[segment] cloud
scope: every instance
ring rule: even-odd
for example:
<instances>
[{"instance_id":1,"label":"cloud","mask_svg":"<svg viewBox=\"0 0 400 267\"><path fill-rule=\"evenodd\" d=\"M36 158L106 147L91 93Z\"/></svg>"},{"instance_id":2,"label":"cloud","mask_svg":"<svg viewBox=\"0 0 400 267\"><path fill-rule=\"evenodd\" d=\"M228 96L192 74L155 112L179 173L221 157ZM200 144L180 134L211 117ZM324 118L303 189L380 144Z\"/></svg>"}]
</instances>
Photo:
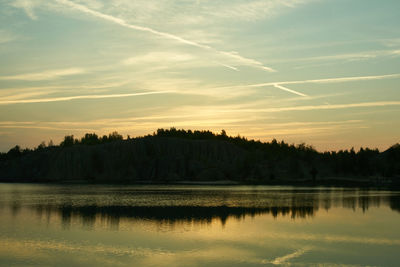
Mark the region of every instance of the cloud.
<instances>
[{"instance_id":1,"label":"cloud","mask_svg":"<svg viewBox=\"0 0 400 267\"><path fill-rule=\"evenodd\" d=\"M218 51L214 49L209 47L208 49L211 49L221 54L231 58L237 61L243 63L241 64L252 66L268 72L277 72L273 68L267 67L263 65L264 64L256 60L243 57L236 52L232 52Z\"/></svg>"},{"instance_id":2,"label":"cloud","mask_svg":"<svg viewBox=\"0 0 400 267\"><path fill-rule=\"evenodd\" d=\"M323 84L336 83L353 82L360 81L375 80L392 79L399 78L400 74L389 74L387 75L361 76L347 77L320 79L308 80L288 81L271 82L243 85L226 86L220 87L215 87L214 90L225 90L229 89L250 88L255 88L272 86L295 94L303 96L308 96L288 88L281 86L284 85L307 84Z\"/></svg>"},{"instance_id":3,"label":"cloud","mask_svg":"<svg viewBox=\"0 0 400 267\"><path fill-rule=\"evenodd\" d=\"M218 2L215 4L204 8L204 12L209 16L212 16L217 18L230 19L250 21L255 21L278 15L283 9L294 8L300 4L304 4L311 1L303 0L271 0L267 1L263 0L251 1L229 1L229 5L223 4L218 6Z\"/></svg>"},{"instance_id":4,"label":"cloud","mask_svg":"<svg viewBox=\"0 0 400 267\"><path fill-rule=\"evenodd\" d=\"M244 88L255 88L272 86L279 89L301 96L309 98L309 96L305 94L288 88L282 85L308 84L321 84L338 83L351 82L373 80L394 79L400 77L400 74L390 74L386 75L365 76L343 77L335 78L319 79L309 80L287 81L272 82L242 85L234 85L230 86L214 87L213 90L219 92L225 90L236 90Z\"/></svg>"},{"instance_id":5,"label":"cloud","mask_svg":"<svg viewBox=\"0 0 400 267\"><path fill-rule=\"evenodd\" d=\"M319 136L337 136L339 132L344 132L342 131L350 132L354 132L355 129L368 129L369 127L361 125L349 125L344 124L340 125L330 125L315 127L316 126L303 127L299 127L290 129L286 128L281 128L271 129L267 127L265 129L256 131L248 130L244 131L240 129L237 130L241 130L241 134L245 135L248 137L260 138L265 139L275 138L281 136L285 139L288 137L293 136L291 137L297 136L297 137L301 136L309 138Z\"/></svg>"},{"instance_id":6,"label":"cloud","mask_svg":"<svg viewBox=\"0 0 400 267\"><path fill-rule=\"evenodd\" d=\"M123 60L123 64L128 65L147 63L157 64L160 63L176 63L188 61L195 59L194 55L180 53L162 52L152 52L144 55L137 56L129 58Z\"/></svg>"},{"instance_id":7,"label":"cloud","mask_svg":"<svg viewBox=\"0 0 400 267\"><path fill-rule=\"evenodd\" d=\"M36 125L38 124L32 125L4 125L0 124L0 128L11 129L33 129L46 130L65 131L94 131L94 129L92 128L62 128L58 127L42 126Z\"/></svg>"},{"instance_id":8,"label":"cloud","mask_svg":"<svg viewBox=\"0 0 400 267\"><path fill-rule=\"evenodd\" d=\"M84 69L80 68L71 68L67 69L64 69L52 70L36 73L32 73L16 75L6 76L0 76L0 80L16 80L35 81L50 80L65 76L76 75L81 74L86 72Z\"/></svg>"},{"instance_id":9,"label":"cloud","mask_svg":"<svg viewBox=\"0 0 400 267\"><path fill-rule=\"evenodd\" d=\"M66 101L82 99L98 99L115 98L119 98L137 96L148 95L169 93L168 91L165 91L161 92L147 92L139 93L119 94L97 95L82 95L76 96L58 97L48 98L30 99L8 100L0 100L0 105L18 104L35 103L56 102L62 101Z\"/></svg>"},{"instance_id":10,"label":"cloud","mask_svg":"<svg viewBox=\"0 0 400 267\"><path fill-rule=\"evenodd\" d=\"M72 2L68 0L55 0L59 3L70 7L74 9L93 16L106 20L124 27L139 31L151 33L151 34L176 41L180 43L196 47L210 51L224 56L239 62L244 65L252 66L268 72L274 72L275 70L269 67L264 66L263 63L256 60L244 57L240 55L235 52L231 52L221 51L207 45L198 43L194 41L189 40L176 35L160 31L147 27L140 26L127 23L125 20L93 10L83 5Z\"/></svg>"},{"instance_id":11,"label":"cloud","mask_svg":"<svg viewBox=\"0 0 400 267\"><path fill-rule=\"evenodd\" d=\"M15 0L11 5L17 8L21 8L24 10L28 17L32 19L32 20L36 20L37 18L37 17L34 12L34 8L36 7L37 3L37 1L29 0Z\"/></svg>"},{"instance_id":12,"label":"cloud","mask_svg":"<svg viewBox=\"0 0 400 267\"><path fill-rule=\"evenodd\" d=\"M146 64L152 66L146 71L158 71L162 69L181 68L186 69L190 67L206 67L218 65L228 68L232 70L239 71L239 69L233 66L216 61L207 61L201 60L201 57L195 56L191 54L186 53L168 52L149 52L149 53L132 57L122 60L122 65L141 65L141 69L144 69L142 64Z\"/></svg>"},{"instance_id":13,"label":"cloud","mask_svg":"<svg viewBox=\"0 0 400 267\"><path fill-rule=\"evenodd\" d=\"M30 98L34 96L56 94L54 93L64 92L68 91L69 93L76 92L82 93L85 91L92 93L97 93L107 91L108 89L120 87L129 83L127 80L123 82L96 83L90 84L74 84L59 86L42 86L26 87L4 88L0 89L0 98L2 101L9 100L14 100L19 99Z\"/></svg>"},{"instance_id":14,"label":"cloud","mask_svg":"<svg viewBox=\"0 0 400 267\"><path fill-rule=\"evenodd\" d=\"M285 87L278 84L274 84L274 87L288 92L301 96L305 97L308 96L304 94L290 89Z\"/></svg>"},{"instance_id":15,"label":"cloud","mask_svg":"<svg viewBox=\"0 0 400 267\"><path fill-rule=\"evenodd\" d=\"M297 58L291 58L274 60L270 61L276 63L289 62L296 62L319 61L326 61L339 60L344 61L342 60L350 61L365 60L378 58L379 57L392 56L392 57L400 55L399 50L386 50L372 51L368 51L357 53L352 53L332 55L327 55L311 57ZM300 68L302 67L298 67L296 68Z\"/></svg>"},{"instance_id":16,"label":"cloud","mask_svg":"<svg viewBox=\"0 0 400 267\"><path fill-rule=\"evenodd\" d=\"M233 66L225 64L219 62L215 62L219 65L221 65L227 68L237 71L239 71L239 69Z\"/></svg>"},{"instance_id":17,"label":"cloud","mask_svg":"<svg viewBox=\"0 0 400 267\"><path fill-rule=\"evenodd\" d=\"M260 138L282 136L311 136L333 134L339 131L352 131L355 129L365 128L364 122L360 120L334 121L302 122L290 122L274 123L274 118L268 117L272 120L260 127L259 122L261 121L265 122L266 116L235 112L235 106L228 106L230 111L226 110L223 117L216 106L202 108L191 106L183 109L177 109L146 112L155 114L154 115L110 118L85 121L34 121L30 122L18 121L14 121L0 122L0 128L10 129L15 128L61 129L74 129L78 131L80 129L88 129L102 133L108 132L116 130L120 132L129 132L134 131L137 135L146 134L158 128L163 127L168 128L172 126L180 128L202 129L206 128L216 132L220 131L222 126L231 134L243 134L249 137Z\"/></svg>"},{"instance_id":18,"label":"cloud","mask_svg":"<svg viewBox=\"0 0 400 267\"><path fill-rule=\"evenodd\" d=\"M388 74L390 75L385 75L365 76L345 77L335 78L321 79L309 80L289 81L275 82L263 83L248 85L243 85L246 87L258 87L271 86L280 85L301 84L318 84L335 83L352 82L356 81L375 80L387 79L398 78L400 77L400 74Z\"/></svg>"},{"instance_id":19,"label":"cloud","mask_svg":"<svg viewBox=\"0 0 400 267\"><path fill-rule=\"evenodd\" d=\"M16 100L34 97L46 95L50 94L55 93L58 91L56 90L43 90L41 91L28 91L20 93L14 93L9 95L5 97L1 96L1 98L0 102L3 101ZM1 89L0 92L1 93L3 93Z\"/></svg>"},{"instance_id":20,"label":"cloud","mask_svg":"<svg viewBox=\"0 0 400 267\"><path fill-rule=\"evenodd\" d=\"M339 104L316 105L301 106L287 107L280 107L261 109L245 109L239 111L241 112L274 112L297 111L304 111L319 110L342 109L354 108L373 107L383 107L396 106L400 106L400 101L382 101L380 102L369 102L361 103Z\"/></svg>"}]
</instances>

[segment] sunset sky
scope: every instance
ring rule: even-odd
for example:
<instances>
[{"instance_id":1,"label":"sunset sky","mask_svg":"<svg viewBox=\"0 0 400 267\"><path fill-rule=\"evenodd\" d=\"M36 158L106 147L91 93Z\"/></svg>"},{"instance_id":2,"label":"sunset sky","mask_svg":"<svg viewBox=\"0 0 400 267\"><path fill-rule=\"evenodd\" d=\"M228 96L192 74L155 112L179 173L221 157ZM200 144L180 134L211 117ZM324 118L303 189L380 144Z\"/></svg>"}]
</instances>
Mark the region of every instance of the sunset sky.
<instances>
[{"instance_id":1,"label":"sunset sky","mask_svg":"<svg viewBox=\"0 0 400 267\"><path fill-rule=\"evenodd\" d=\"M65 135L81 136L88 131L101 135L115 130L124 135L137 136L151 133L158 128L202 129L217 132L224 128L228 135L239 135L270 142L274 138L291 143L308 143L321 151L366 146L383 150L400 141L400 1L392 0L129 0L0 0L0 151L5 152L17 144L32 148L51 139L57 145Z\"/></svg>"}]
</instances>

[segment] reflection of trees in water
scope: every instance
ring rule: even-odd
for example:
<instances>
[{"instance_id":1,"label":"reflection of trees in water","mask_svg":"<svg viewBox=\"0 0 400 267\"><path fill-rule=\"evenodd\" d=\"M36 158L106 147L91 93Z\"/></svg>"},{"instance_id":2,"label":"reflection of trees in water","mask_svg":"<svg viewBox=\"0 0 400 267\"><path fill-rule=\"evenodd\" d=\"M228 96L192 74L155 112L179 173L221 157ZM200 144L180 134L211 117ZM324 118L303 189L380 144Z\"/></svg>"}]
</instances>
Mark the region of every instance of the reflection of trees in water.
<instances>
[{"instance_id":1,"label":"reflection of trees in water","mask_svg":"<svg viewBox=\"0 0 400 267\"><path fill-rule=\"evenodd\" d=\"M212 207L190 206L139 206L135 207L119 206L106 206L106 207L92 206L78 207L65 206L54 209L61 217L63 225L66 226L71 223L71 218L76 217L80 218L85 226L93 226L98 218L102 220L106 220L111 223L118 223L121 218L137 220L147 220L170 224L174 224L179 222L196 223L204 224L205 223L211 223L214 219L219 219L224 226L228 218L243 219L247 216L253 217L265 214L270 214L274 217L284 216L289 215L293 218L305 218L314 214L314 207L269 207L265 208L245 207L232 207L222 206Z\"/></svg>"},{"instance_id":2,"label":"reflection of trees in water","mask_svg":"<svg viewBox=\"0 0 400 267\"><path fill-rule=\"evenodd\" d=\"M393 210L400 212L400 196L390 196L389 198L390 202L389 202L390 204L390 208Z\"/></svg>"},{"instance_id":3,"label":"reflection of trees in water","mask_svg":"<svg viewBox=\"0 0 400 267\"><path fill-rule=\"evenodd\" d=\"M34 209L40 218L44 217L48 223L52 214L60 217L62 226L67 228L74 222L79 221L86 227L92 227L98 222L117 230L121 219L136 220L146 220L162 224L169 224L173 225L178 223L209 224L214 220L219 220L224 225L229 218L241 220L248 216L253 217L263 215L269 215L275 218L286 216L295 219L312 217L316 215L319 209L346 208L355 210L360 209L365 212L372 207L386 206L400 213L400 195L387 192L344 189L295 190L247 191L242 193L216 190L212 194L185 191L181 193L165 191L158 193L168 201L160 204L153 200L154 205L125 203L120 201L123 205L117 203L101 203L95 204L75 203L69 198L57 203L44 202L40 204L36 203L29 207ZM0 202L0 207L6 204L14 217L18 214L22 207L27 207L22 198L16 196L7 202ZM142 195L138 193L140 199L152 200L144 191ZM169 198L178 201L168 204Z\"/></svg>"},{"instance_id":4,"label":"reflection of trees in water","mask_svg":"<svg viewBox=\"0 0 400 267\"><path fill-rule=\"evenodd\" d=\"M100 220L113 228L117 228L121 219L140 220L147 220L163 224L189 223L200 224L209 224L214 220L220 220L223 226L229 218L240 220L247 216L254 217L261 215L270 215L275 218L287 216L293 219L314 217L320 208L328 210L333 207L340 207L354 209L352 210L361 209L364 213L371 207L378 207L382 204L400 212L400 196L389 196L369 195L364 193L359 195L355 195L339 198L340 201L333 201L331 194L297 195L293 195L290 200L291 205L285 205L279 206L279 200L268 207L248 207L208 206L95 206L97 205L79 207L75 206L70 206L50 207L51 211L57 213L61 218L64 227L68 227L71 223L72 218L78 218L84 226L91 228L95 225L96 220Z\"/></svg>"}]
</instances>

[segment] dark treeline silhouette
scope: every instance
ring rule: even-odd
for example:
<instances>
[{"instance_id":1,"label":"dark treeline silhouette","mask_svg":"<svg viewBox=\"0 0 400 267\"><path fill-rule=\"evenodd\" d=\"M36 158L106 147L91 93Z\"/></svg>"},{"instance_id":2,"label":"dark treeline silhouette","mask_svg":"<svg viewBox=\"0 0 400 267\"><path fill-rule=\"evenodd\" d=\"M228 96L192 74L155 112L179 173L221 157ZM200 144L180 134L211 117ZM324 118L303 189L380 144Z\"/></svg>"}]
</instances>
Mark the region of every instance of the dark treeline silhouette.
<instances>
[{"instance_id":1,"label":"dark treeline silhouette","mask_svg":"<svg viewBox=\"0 0 400 267\"><path fill-rule=\"evenodd\" d=\"M60 146L55 146L51 140L47 146L46 146L45 142L40 143L37 148L33 149L27 148L23 149L18 145L12 148L6 153L0 153L0 160L12 159L37 151L41 151L45 149L50 149L58 147L68 147L76 145L95 145L113 142L118 141L122 141L124 137L115 131L108 135L104 135L99 137L96 133L86 133L81 139L74 138L74 135L69 135L65 136L63 141L58 145Z\"/></svg>"},{"instance_id":2,"label":"dark treeline silhouette","mask_svg":"<svg viewBox=\"0 0 400 267\"><path fill-rule=\"evenodd\" d=\"M111 133L107 136L108 135L104 135L101 137L94 133L87 133L80 139L75 139L73 135L65 136L63 141L60 144L61 147L64 147L76 145L93 145L102 144L110 142L119 141L123 140L123 136L119 134L115 131L116 132Z\"/></svg>"},{"instance_id":3,"label":"dark treeline silhouette","mask_svg":"<svg viewBox=\"0 0 400 267\"><path fill-rule=\"evenodd\" d=\"M362 148L357 152L353 149L318 153L312 146L304 144L295 145L275 140L268 142L255 141L239 136L229 137L223 129L218 135L210 131L194 131L171 128L169 129L159 129L151 135L134 138L124 138L116 132L100 137L94 133L88 133L79 139L70 134L57 146L50 142L47 146L43 141L36 149L26 149L16 146L5 153L0 153L0 180L18 182L23 181L46 182L75 181L123 183L151 182L198 181L230 180L242 183L263 183L267 184L282 183L302 184L306 181L319 184L378 185L398 184L400 180L400 144L394 145L384 152L380 152L376 149Z\"/></svg>"}]
</instances>

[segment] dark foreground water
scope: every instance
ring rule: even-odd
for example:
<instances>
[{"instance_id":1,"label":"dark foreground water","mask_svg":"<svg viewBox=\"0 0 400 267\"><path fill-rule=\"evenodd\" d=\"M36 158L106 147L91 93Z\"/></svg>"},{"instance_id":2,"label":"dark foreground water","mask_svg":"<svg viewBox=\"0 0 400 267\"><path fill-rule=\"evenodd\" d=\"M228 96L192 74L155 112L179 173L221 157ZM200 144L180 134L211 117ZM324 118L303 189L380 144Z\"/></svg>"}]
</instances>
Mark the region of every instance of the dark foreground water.
<instances>
[{"instance_id":1,"label":"dark foreground water","mask_svg":"<svg viewBox=\"0 0 400 267\"><path fill-rule=\"evenodd\" d=\"M126 186L58 185L0 184L0 266L7 266L276 266L400 266L400 193L387 191L330 188L307 188L255 186Z\"/></svg>"}]
</instances>

